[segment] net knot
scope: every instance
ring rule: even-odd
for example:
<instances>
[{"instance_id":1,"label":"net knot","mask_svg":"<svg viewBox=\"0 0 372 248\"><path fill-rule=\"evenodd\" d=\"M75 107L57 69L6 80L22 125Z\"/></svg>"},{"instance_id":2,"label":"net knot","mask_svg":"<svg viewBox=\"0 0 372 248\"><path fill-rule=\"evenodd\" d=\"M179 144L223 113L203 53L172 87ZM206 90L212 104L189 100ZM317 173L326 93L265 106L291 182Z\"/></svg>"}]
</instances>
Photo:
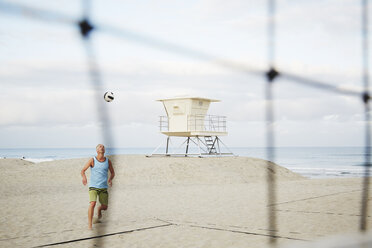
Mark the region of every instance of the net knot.
<instances>
[{"instance_id":1,"label":"net knot","mask_svg":"<svg viewBox=\"0 0 372 248\"><path fill-rule=\"evenodd\" d=\"M369 102L370 98L370 96L368 92L364 92L362 95L363 102L366 104Z\"/></svg>"},{"instance_id":2,"label":"net knot","mask_svg":"<svg viewBox=\"0 0 372 248\"><path fill-rule=\"evenodd\" d=\"M271 82L278 76L279 76L279 72L274 68L272 66L268 72L266 72L266 77L270 83Z\"/></svg>"},{"instance_id":3,"label":"net knot","mask_svg":"<svg viewBox=\"0 0 372 248\"><path fill-rule=\"evenodd\" d=\"M91 32L94 28L94 26L90 23L88 19L84 19L82 20L78 23L80 30L81 35L85 38L89 38L89 36Z\"/></svg>"}]
</instances>

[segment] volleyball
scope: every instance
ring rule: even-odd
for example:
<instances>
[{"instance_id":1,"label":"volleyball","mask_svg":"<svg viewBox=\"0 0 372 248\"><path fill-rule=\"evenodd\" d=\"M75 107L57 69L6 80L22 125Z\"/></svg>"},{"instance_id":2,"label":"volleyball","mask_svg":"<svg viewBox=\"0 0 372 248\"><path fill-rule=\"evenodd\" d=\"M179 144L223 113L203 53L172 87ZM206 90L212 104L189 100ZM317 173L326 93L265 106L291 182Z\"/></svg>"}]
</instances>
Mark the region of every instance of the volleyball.
<instances>
[{"instance_id":1,"label":"volleyball","mask_svg":"<svg viewBox=\"0 0 372 248\"><path fill-rule=\"evenodd\" d=\"M110 102L114 100L114 94L111 92L106 92L104 95L104 99L106 102Z\"/></svg>"}]
</instances>

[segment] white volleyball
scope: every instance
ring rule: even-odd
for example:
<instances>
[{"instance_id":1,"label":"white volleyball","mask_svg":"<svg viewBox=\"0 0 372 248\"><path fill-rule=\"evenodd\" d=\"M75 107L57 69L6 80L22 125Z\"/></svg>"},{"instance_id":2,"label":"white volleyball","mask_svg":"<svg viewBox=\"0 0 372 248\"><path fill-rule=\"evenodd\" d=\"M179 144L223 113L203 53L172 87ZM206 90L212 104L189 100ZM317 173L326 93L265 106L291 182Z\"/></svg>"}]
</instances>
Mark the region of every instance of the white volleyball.
<instances>
[{"instance_id":1,"label":"white volleyball","mask_svg":"<svg viewBox=\"0 0 372 248\"><path fill-rule=\"evenodd\" d=\"M107 92L104 94L104 98L106 102L110 102L114 100L114 94L111 92Z\"/></svg>"}]
</instances>

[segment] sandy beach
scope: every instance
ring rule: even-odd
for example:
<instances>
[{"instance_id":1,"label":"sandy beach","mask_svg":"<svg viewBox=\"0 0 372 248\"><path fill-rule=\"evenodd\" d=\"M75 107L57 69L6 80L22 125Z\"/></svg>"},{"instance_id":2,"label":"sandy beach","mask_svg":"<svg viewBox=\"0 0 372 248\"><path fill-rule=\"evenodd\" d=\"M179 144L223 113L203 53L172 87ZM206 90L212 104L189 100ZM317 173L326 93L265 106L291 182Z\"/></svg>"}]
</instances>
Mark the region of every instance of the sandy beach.
<instances>
[{"instance_id":1,"label":"sandy beach","mask_svg":"<svg viewBox=\"0 0 372 248\"><path fill-rule=\"evenodd\" d=\"M267 162L260 159L244 157L206 158L191 158L147 157L140 155L118 155L111 157L117 174L110 189L109 208L104 214L102 222L94 225L93 230L87 230L88 188L81 183L80 171L88 158L61 160L38 163L17 159L0 159L2 197L0 201L3 211L0 217L0 247L33 247L59 243L59 247L255 247L268 247L271 234L280 246L309 243L329 236L357 233L359 228L362 187L362 178L308 179L275 164L275 174L277 181L277 202L274 209L278 219L276 230L268 231L267 179ZM370 209L368 215L368 228L372 223L372 214Z\"/></svg>"}]
</instances>

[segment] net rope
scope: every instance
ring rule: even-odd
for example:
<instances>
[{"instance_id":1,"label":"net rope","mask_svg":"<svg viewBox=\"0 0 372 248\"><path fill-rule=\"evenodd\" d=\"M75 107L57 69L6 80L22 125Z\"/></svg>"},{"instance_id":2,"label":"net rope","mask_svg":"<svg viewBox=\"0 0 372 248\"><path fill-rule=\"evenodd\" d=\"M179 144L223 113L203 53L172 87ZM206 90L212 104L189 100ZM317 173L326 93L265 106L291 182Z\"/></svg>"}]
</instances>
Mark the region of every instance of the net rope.
<instances>
[{"instance_id":1,"label":"net rope","mask_svg":"<svg viewBox=\"0 0 372 248\"><path fill-rule=\"evenodd\" d=\"M253 66L229 60L201 51L175 44L140 33L103 23L93 24L90 19L91 12L93 5L91 0L82 0L82 15L80 19L62 12L48 10L10 2L0 1L0 13L39 21L53 25L73 25L78 28L86 54L91 86L94 91L99 123L103 139L107 147L115 148L112 127L107 109L101 100L104 85L99 64L96 58L91 33L103 33L119 39L136 43L151 48L187 58L192 58L230 70L266 79L265 91L266 107L266 151L268 159L267 166L267 178L268 224L270 243L276 245L275 232L278 226L275 208L276 202L276 183L274 162L275 158L275 134L274 125L275 121L273 87L278 84L278 79L283 79L302 86L315 88L322 91L359 98L363 105L363 110L365 118L364 143L364 172L361 201L360 232L367 231L368 201L369 197L371 144L370 117L369 68L369 60L368 6L368 0L361 0L362 74L364 90L362 92L338 87L331 83L317 80L281 70L275 69L276 58L275 47L276 19L277 5L275 0L267 0L267 50L268 70L266 71ZM96 246L103 247L102 239L96 239ZM97 234L105 232L105 226L96 229Z\"/></svg>"}]
</instances>

